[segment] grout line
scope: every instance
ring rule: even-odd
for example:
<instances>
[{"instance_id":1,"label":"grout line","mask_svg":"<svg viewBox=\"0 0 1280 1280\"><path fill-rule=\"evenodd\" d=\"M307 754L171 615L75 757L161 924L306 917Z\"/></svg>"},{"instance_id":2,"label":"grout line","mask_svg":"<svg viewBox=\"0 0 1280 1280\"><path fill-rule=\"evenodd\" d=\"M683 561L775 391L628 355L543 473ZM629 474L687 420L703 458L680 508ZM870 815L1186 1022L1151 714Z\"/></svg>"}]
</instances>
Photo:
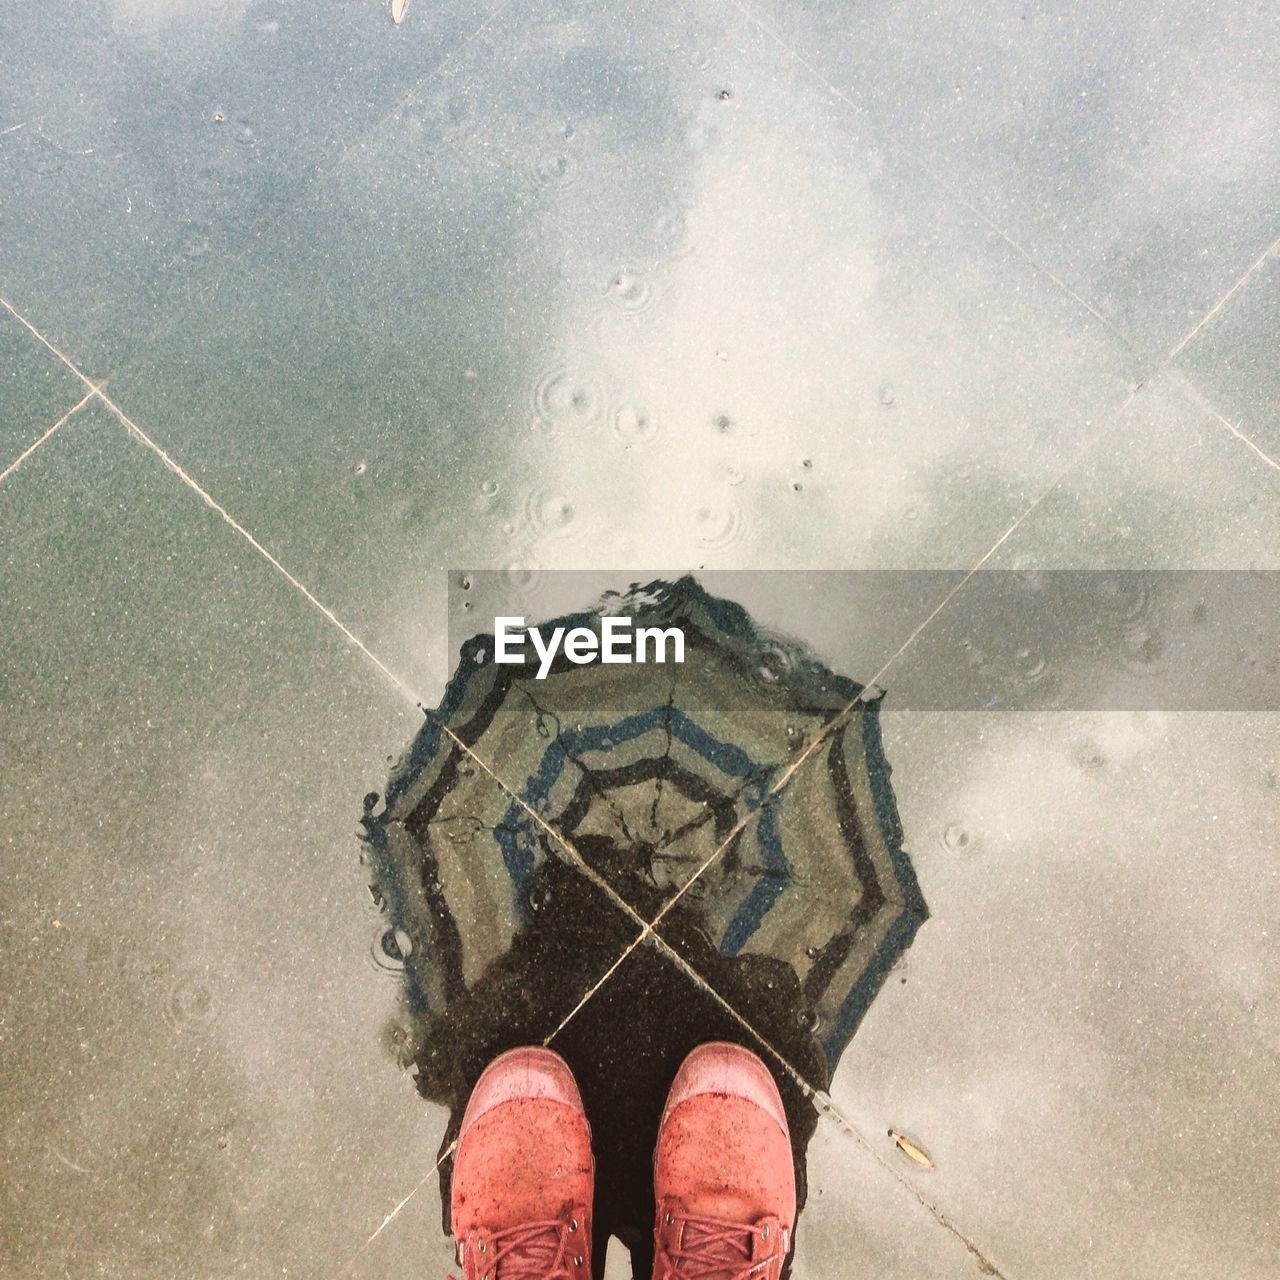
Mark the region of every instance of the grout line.
<instances>
[{"instance_id":1,"label":"grout line","mask_svg":"<svg viewBox=\"0 0 1280 1280\"><path fill-rule=\"evenodd\" d=\"M1192 342L1203 328L1210 323L1224 307L1245 284L1251 276L1280 245L1280 237L1277 237L1247 269L1232 286L1170 351L1163 362L1169 364Z\"/></svg>"},{"instance_id":2,"label":"grout line","mask_svg":"<svg viewBox=\"0 0 1280 1280\"><path fill-rule=\"evenodd\" d=\"M915 164L937 186L993 232L1033 269L1046 277L1065 294L1097 320L1132 354L1136 353L1128 336L1110 319L1065 282L1062 278L1013 238L989 216L943 178L925 158L906 150L904 154L909 162Z\"/></svg>"},{"instance_id":3,"label":"grout line","mask_svg":"<svg viewBox=\"0 0 1280 1280\"><path fill-rule=\"evenodd\" d=\"M15 458L0 474L0 484L17 471L26 460L30 456L53 435L95 396L96 392L91 389L82 399Z\"/></svg>"},{"instance_id":4,"label":"grout line","mask_svg":"<svg viewBox=\"0 0 1280 1280\"><path fill-rule=\"evenodd\" d=\"M98 391L99 385L82 372L67 355L58 348L48 339L20 312L4 297L0 294L0 305L39 342L81 381L92 394Z\"/></svg>"},{"instance_id":5,"label":"grout line","mask_svg":"<svg viewBox=\"0 0 1280 1280\"><path fill-rule=\"evenodd\" d=\"M344 1270L349 1272L357 1260L373 1243L427 1183L438 1176L440 1168L456 1149L457 1143L456 1138L439 1155L431 1168L421 1179L384 1218L382 1222L355 1252L348 1261Z\"/></svg>"},{"instance_id":6,"label":"grout line","mask_svg":"<svg viewBox=\"0 0 1280 1280\"><path fill-rule=\"evenodd\" d=\"M415 691L389 667L261 543L202 487L178 462L153 440L100 389L96 394L135 438L155 453L169 470L181 480L213 511L229 526L242 537L273 567L375 667L387 678L408 701L420 708L423 704Z\"/></svg>"},{"instance_id":7,"label":"grout line","mask_svg":"<svg viewBox=\"0 0 1280 1280\"><path fill-rule=\"evenodd\" d=\"M866 1149L877 1163L896 1181L946 1230L958 1239L977 1263L983 1274L994 1276L1001 1280L1008 1280L1007 1276L982 1249L978 1244L957 1227L935 1202L926 1197L906 1175L883 1155L878 1146L867 1138L844 1114L826 1092L815 1093L815 1101L821 1117L827 1118Z\"/></svg>"},{"instance_id":8,"label":"grout line","mask_svg":"<svg viewBox=\"0 0 1280 1280\"><path fill-rule=\"evenodd\" d=\"M549 1047L551 1043L569 1024L589 1001L607 982L617 970L652 932L647 926L644 931L628 945L604 974L590 988L560 1022L554 1030L541 1041L543 1047Z\"/></svg>"},{"instance_id":9,"label":"grout line","mask_svg":"<svg viewBox=\"0 0 1280 1280\"><path fill-rule=\"evenodd\" d=\"M637 943L652 929L652 925L638 912L597 872L589 865L576 848L565 836L543 818L528 802L505 783L492 766L476 753L449 727L441 722L440 729L456 746L487 774L501 790L508 795L557 843L566 851L572 865L609 898L612 904L628 915L643 931Z\"/></svg>"},{"instance_id":10,"label":"grout line","mask_svg":"<svg viewBox=\"0 0 1280 1280\"><path fill-rule=\"evenodd\" d=\"M1047 278L1065 294L1104 326L1133 354L1133 347L1127 335L1113 322L1005 231L1002 227L944 179L921 153L895 140L901 157L921 170L926 177L996 235L1030 266ZM797 63L808 71L836 98L861 117L879 127L879 121L873 113L850 97L830 80L817 66L784 40L773 27L765 22L738 0L729 0L741 13Z\"/></svg>"},{"instance_id":11,"label":"grout line","mask_svg":"<svg viewBox=\"0 0 1280 1280\"><path fill-rule=\"evenodd\" d=\"M937 186L1005 242L1016 254L1102 324L1132 355L1137 353L1129 336L1112 321L1008 233L943 176L923 154L895 140L901 157L917 167ZM1280 237L1273 241L1167 354L1153 365L1139 381L1139 387L1158 374L1171 371L1172 362L1223 309L1273 253L1280 249ZM878 127L882 127L874 113L851 98L837 86L812 62L785 41L776 30L746 7L742 0L729 0L743 15L851 110ZM1209 408L1225 429L1254 451L1268 465L1280 469L1280 465L1215 409Z\"/></svg>"},{"instance_id":12,"label":"grout line","mask_svg":"<svg viewBox=\"0 0 1280 1280\"><path fill-rule=\"evenodd\" d=\"M1240 429L1240 424L1233 424L1212 404L1194 381L1176 368L1170 368L1167 372L1168 378L1193 405L1216 420L1223 428L1253 451L1264 463L1280 472L1280 462L1268 454L1253 440Z\"/></svg>"},{"instance_id":13,"label":"grout line","mask_svg":"<svg viewBox=\"0 0 1280 1280\"><path fill-rule=\"evenodd\" d=\"M1230 433L1252 450L1265 463L1274 469L1280 472L1280 463L1265 452L1249 437L1239 429L1239 424L1233 424L1215 409L1210 409L1212 416Z\"/></svg>"}]
</instances>

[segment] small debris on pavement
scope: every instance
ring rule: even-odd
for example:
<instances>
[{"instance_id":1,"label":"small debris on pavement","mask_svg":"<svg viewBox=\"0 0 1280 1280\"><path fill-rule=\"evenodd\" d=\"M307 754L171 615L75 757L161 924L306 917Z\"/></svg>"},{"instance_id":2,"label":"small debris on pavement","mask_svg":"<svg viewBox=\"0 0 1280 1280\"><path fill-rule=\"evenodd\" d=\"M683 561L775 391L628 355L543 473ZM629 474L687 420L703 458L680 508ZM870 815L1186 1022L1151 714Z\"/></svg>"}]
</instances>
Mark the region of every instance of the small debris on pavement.
<instances>
[{"instance_id":1,"label":"small debris on pavement","mask_svg":"<svg viewBox=\"0 0 1280 1280\"><path fill-rule=\"evenodd\" d=\"M888 1135L900 1150L921 1167L928 1169L934 1168L934 1162L927 1152L915 1143L900 1133L890 1128Z\"/></svg>"}]
</instances>

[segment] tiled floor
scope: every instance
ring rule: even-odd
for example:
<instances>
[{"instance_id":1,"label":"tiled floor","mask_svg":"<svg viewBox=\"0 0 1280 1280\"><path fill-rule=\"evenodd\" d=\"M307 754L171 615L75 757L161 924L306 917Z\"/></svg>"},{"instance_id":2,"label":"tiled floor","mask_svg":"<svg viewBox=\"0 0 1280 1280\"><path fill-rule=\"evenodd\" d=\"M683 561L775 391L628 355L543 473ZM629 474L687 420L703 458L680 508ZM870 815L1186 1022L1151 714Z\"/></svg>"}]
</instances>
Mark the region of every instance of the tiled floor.
<instances>
[{"instance_id":1,"label":"tiled floor","mask_svg":"<svg viewBox=\"0 0 1280 1280\"><path fill-rule=\"evenodd\" d=\"M0 601L5 627L3 707L0 1272L11 1276L438 1275L448 1266L433 1169L446 1116L420 1099L394 1060L397 975L374 962L381 923L364 887L354 822L448 676L444 568L509 566L537 601L541 568L1280 567L1280 417L1276 386L1279 116L1267 79L1280 48L1275 14L1255 4L1037 7L734 3L412 3L398 28L379 4L101 0L72 9L8 5L0 16ZM1280 906L1277 714L895 711L893 654L910 628L845 669L888 687L883 732L908 841L933 916L858 1032L819 1111L794 1275L1269 1277L1280 1271L1275 923ZM937 1168L920 1171L884 1135L893 1126L928 1148ZM819 609L787 626L817 644L833 624Z\"/></svg>"}]
</instances>

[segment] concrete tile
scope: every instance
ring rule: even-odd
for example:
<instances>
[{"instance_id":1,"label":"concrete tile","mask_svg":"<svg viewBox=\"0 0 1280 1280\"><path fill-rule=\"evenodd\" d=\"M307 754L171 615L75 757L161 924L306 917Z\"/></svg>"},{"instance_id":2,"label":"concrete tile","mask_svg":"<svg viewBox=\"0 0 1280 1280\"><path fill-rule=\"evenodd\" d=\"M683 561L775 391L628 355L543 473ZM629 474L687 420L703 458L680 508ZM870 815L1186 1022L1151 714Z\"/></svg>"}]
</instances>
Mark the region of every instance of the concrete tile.
<instances>
[{"instance_id":1,"label":"concrete tile","mask_svg":"<svg viewBox=\"0 0 1280 1280\"><path fill-rule=\"evenodd\" d=\"M937 1168L924 1173L902 1157L904 1175L1015 1276L1057 1275L1063 1256L1083 1275L1194 1276L1209 1271L1262 1277L1274 1270L1280 1246L1275 1172L1251 1157L1274 1139L1279 1029L1263 994L1276 979L1272 934L1278 883L1265 855L1278 836L1274 715L1135 715L1094 713L934 715L886 711L885 733L907 840L933 914L863 1023L834 1080L831 1096L867 1135L902 1131L930 1153Z\"/></svg>"},{"instance_id":2,"label":"concrete tile","mask_svg":"<svg viewBox=\"0 0 1280 1280\"><path fill-rule=\"evenodd\" d=\"M968 1248L957 1233L942 1225L912 1189L892 1176L867 1148L827 1116L822 1119L809 1148L810 1207L797 1232L793 1275L821 1280L861 1274L895 1280L922 1277L967 1280L985 1274L979 1254Z\"/></svg>"},{"instance_id":3,"label":"concrete tile","mask_svg":"<svg viewBox=\"0 0 1280 1280\"><path fill-rule=\"evenodd\" d=\"M913 155L1115 325L1145 360L1155 362L1178 343L1276 237L1277 110L1268 86L1278 38L1272 13L1244 0L1228 0L1208 6L1172 1L1122 13L1096 1L1064 10L1040 4L1002 3L978 9L957 0L928 8L887 0L854 7L832 0L798 8L764 1L746 7L781 42L892 133L897 149Z\"/></svg>"},{"instance_id":4,"label":"concrete tile","mask_svg":"<svg viewBox=\"0 0 1280 1280\"><path fill-rule=\"evenodd\" d=\"M393 108L414 84L446 66L449 59L500 5L494 0L421 5L397 28L384 5L352 6L332 0L298 9L246 0L203 6L171 1L96 0L91 4L41 13L10 6L0 18L0 180L12 195L0 203L0 276L4 294L95 376L107 376L155 328L179 314L248 242L296 199L308 181Z\"/></svg>"},{"instance_id":5,"label":"concrete tile","mask_svg":"<svg viewBox=\"0 0 1280 1280\"><path fill-rule=\"evenodd\" d=\"M407 1179L434 1161L444 1115L418 1098L393 1056L398 978L373 962L380 929L355 835L362 791L381 777L419 715L268 567L96 402L31 457L0 493L9 660L4 674L6 725L0 780L7 863L3 998L6 1211L2 1268L17 1274L226 1274L234 1270L328 1269L403 1196Z\"/></svg>"}]
</instances>

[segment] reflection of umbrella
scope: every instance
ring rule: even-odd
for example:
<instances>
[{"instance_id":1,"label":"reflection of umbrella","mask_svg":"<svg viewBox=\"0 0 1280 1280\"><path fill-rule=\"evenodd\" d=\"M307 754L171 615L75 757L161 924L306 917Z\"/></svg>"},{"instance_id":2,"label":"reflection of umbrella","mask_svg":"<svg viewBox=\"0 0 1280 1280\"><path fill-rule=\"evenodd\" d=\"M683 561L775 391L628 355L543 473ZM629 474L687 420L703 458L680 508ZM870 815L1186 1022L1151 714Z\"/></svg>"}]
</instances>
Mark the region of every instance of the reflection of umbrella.
<instances>
[{"instance_id":1,"label":"reflection of umbrella","mask_svg":"<svg viewBox=\"0 0 1280 1280\"><path fill-rule=\"evenodd\" d=\"M880 744L876 701L859 701L861 687L828 671L799 647L759 634L741 607L711 597L689 578L602 600L596 611L547 624L599 628L601 616L628 615L636 626L680 627L686 639L683 665L572 664L562 654L541 681L532 655L527 666L496 664L492 636L465 643L458 671L390 784L382 810L371 796L364 819L376 894L390 916L386 947L404 959L412 1048L423 1092L458 1107L487 1056L511 1043L548 1036L639 932L634 920L598 884L650 921L685 887L658 933L816 1087L822 1088L864 1012L926 913L901 837ZM662 1013L643 1031L656 1071L675 1070ZM628 1073L628 1097L648 1098L639 1066L619 1061L615 1045L609 1071ZM613 1000L637 1019L645 998L632 989ZM646 972L643 947L609 982ZM512 792L502 791L457 741L488 763ZM586 1094L592 1090L592 1063L577 1063ZM651 1089L656 1107L670 1074ZM580 856L598 883L572 864Z\"/></svg>"}]
</instances>

